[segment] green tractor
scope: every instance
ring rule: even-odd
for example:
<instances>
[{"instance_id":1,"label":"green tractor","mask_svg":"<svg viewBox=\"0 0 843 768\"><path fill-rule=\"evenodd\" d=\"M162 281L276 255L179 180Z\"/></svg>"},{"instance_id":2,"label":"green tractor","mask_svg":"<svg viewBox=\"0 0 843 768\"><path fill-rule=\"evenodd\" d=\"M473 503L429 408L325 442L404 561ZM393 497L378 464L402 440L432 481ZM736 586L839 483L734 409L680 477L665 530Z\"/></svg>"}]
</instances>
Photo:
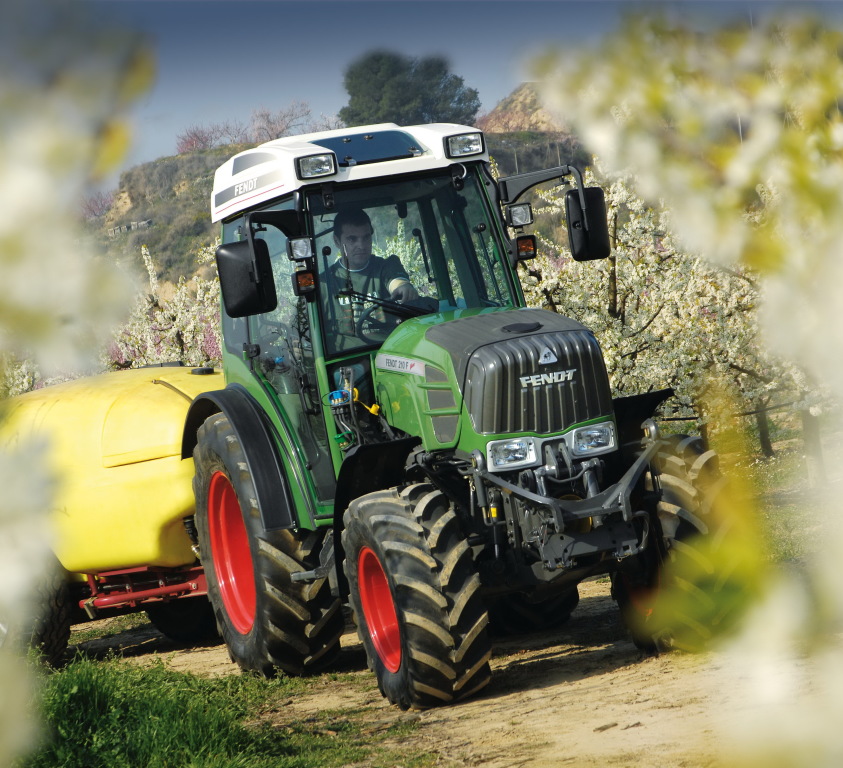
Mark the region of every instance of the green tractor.
<instances>
[{"instance_id":1,"label":"green tractor","mask_svg":"<svg viewBox=\"0 0 843 768\"><path fill-rule=\"evenodd\" d=\"M523 195L539 183L571 183L564 200L571 251L575 260L605 259L610 249L603 192L585 185L572 165L495 179L483 136L476 128L447 124L406 127L383 124L278 139L238 154L217 170L212 198L213 219L223 224L217 260L222 290L225 388L196 396L186 418L182 456L194 458L195 536L219 628L233 660L246 670L300 674L327 668L338 655L347 601L382 694L402 708L425 708L459 700L481 689L490 680L490 623L504 629L550 628L565 622L577 604L580 580L609 573L623 614L645 619L630 623L637 644L651 650L669 641L647 623L661 567L677 541L706 530L704 486L717 474L713 455L695 438L662 438L650 416L671 390L613 400L601 350L592 332L566 316L526 307L515 267L536 254L536 236L523 233L534 217Z\"/></svg>"}]
</instances>

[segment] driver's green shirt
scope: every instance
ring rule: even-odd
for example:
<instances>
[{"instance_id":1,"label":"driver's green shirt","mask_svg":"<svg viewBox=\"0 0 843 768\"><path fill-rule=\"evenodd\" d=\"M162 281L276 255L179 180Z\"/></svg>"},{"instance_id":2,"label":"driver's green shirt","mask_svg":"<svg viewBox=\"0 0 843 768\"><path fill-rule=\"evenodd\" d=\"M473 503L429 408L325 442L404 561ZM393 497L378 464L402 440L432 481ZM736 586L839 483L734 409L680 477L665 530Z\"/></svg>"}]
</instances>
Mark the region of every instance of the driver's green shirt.
<instances>
[{"instance_id":1,"label":"driver's green shirt","mask_svg":"<svg viewBox=\"0 0 843 768\"><path fill-rule=\"evenodd\" d=\"M390 299L389 287L395 279L409 281L408 276L397 256L392 255L385 259L372 256L366 266L359 270L347 270L338 259L320 277L320 290L326 327L326 344L329 351L339 351L357 346L363 343L356 335L355 324L365 310L374 305L359 297L339 295L341 291L349 291L381 299Z\"/></svg>"}]
</instances>

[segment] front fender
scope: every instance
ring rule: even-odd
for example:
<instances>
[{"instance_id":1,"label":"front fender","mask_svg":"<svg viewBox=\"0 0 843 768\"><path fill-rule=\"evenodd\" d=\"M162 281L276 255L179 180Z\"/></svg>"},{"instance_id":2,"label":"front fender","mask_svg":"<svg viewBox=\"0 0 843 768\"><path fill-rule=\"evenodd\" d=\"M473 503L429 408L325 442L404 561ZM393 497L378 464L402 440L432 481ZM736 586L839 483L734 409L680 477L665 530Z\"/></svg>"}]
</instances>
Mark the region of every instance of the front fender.
<instances>
[{"instance_id":1,"label":"front fender","mask_svg":"<svg viewBox=\"0 0 843 768\"><path fill-rule=\"evenodd\" d=\"M407 437L390 442L359 445L349 451L340 467L334 505L334 549L337 579L341 595L348 595L348 585L342 565L344 557L341 534L343 527L343 515L351 501L365 494L399 485L404 480L406 460L411 450L421 442L418 437Z\"/></svg>"},{"instance_id":2,"label":"front fender","mask_svg":"<svg viewBox=\"0 0 843 768\"><path fill-rule=\"evenodd\" d=\"M665 401L675 394L672 387L660 390L612 399L619 436L619 443L621 447L631 443L639 448L642 435L642 424L646 419L651 418L657 408Z\"/></svg>"}]
</instances>

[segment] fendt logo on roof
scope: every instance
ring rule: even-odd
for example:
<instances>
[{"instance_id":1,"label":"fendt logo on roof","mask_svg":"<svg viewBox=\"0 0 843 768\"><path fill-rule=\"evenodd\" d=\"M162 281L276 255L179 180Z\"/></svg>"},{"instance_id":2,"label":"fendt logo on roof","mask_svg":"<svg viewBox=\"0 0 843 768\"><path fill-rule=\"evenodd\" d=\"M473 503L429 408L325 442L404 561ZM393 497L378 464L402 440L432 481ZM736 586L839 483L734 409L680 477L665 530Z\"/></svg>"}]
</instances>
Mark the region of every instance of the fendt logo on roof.
<instances>
[{"instance_id":1,"label":"fendt logo on roof","mask_svg":"<svg viewBox=\"0 0 843 768\"><path fill-rule=\"evenodd\" d=\"M578 369L565 370L520 377L521 388L536 387L563 382L571 382Z\"/></svg>"},{"instance_id":2,"label":"fendt logo on roof","mask_svg":"<svg viewBox=\"0 0 843 768\"><path fill-rule=\"evenodd\" d=\"M277 170L234 184L214 194L214 206L220 210L224 207L229 208L233 205L241 205L245 195L252 193L252 198L258 194L263 195L273 191L279 193L284 187L284 172Z\"/></svg>"},{"instance_id":3,"label":"fendt logo on roof","mask_svg":"<svg viewBox=\"0 0 843 768\"><path fill-rule=\"evenodd\" d=\"M246 193L251 191L257 188L257 178L253 178L246 181L239 183L234 186L234 192L235 196L239 196Z\"/></svg>"}]
</instances>

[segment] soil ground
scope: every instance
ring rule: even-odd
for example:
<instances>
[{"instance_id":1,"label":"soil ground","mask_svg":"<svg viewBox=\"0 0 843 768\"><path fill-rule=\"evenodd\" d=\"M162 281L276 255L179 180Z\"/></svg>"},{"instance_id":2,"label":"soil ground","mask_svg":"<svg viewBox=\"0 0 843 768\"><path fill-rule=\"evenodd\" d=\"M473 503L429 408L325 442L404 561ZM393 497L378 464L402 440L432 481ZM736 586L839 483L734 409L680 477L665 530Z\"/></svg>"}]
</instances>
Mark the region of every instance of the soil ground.
<instances>
[{"instance_id":1,"label":"soil ground","mask_svg":"<svg viewBox=\"0 0 843 768\"><path fill-rule=\"evenodd\" d=\"M617 606L609 595L608 578L580 584L581 600L570 621L561 629L500 640L494 644L491 683L479 696L459 704L419 713L401 712L382 699L366 666L365 655L353 629L349 628L344 637L340 680L328 674L316 679L308 692L290 699L273 717L282 726L284 721L301 720L317 712L365 709L374 729L411 717L419 724L402 742L408 751L422 750L439 755L440 766L484 766L488 768L576 766L580 768L645 765L651 768L706 768L716 765L716 736L710 716L717 659L676 653L648 657L637 650L620 624ZM134 663L150 663L159 658L172 669L213 676L239 673L222 644L191 649L177 646L149 625L79 644L79 651L96 657L112 648Z\"/></svg>"},{"instance_id":2,"label":"soil ground","mask_svg":"<svg viewBox=\"0 0 843 768\"><path fill-rule=\"evenodd\" d=\"M716 768L730 751L724 721L739 740L742 726L764 717L741 684L742 669L725 653L644 655L633 645L620 621L617 605L611 598L608 577L580 583L580 601L569 622L559 629L497 640L493 646L492 681L479 695L462 703L423 712L403 712L388 704L380 695L355 631L349 626L343 640L340 675L325 674L312 680L307 692L288 699L270 717L279 727L326 711L363 713L367 728L374 733L398 721L412 719L419 725L398 744L408 754L420 751L436 754L442 767L483 766L487 768L557 768L564 765L585 768ZM774 511L763 519L766 527L789 529L780 538L794 541L800 528L815 544L826 537L821 520L837 519L843 486L843 434L838 433L824 445L825 467L808 462L808 472L767 494L763 507ZM99 623L106 636L78 644L77 649L94 658L114 650L133 663L149 664L159 660L172 669L210 676L239 674L223 645L185 648L168 640L149 624L115 634L107 626L120 618L79 625L86 632ZM810 555L798 548L779 555L794 564ZM812 716L821 718L822 706Z\"/></svg>"}]
</instances>

